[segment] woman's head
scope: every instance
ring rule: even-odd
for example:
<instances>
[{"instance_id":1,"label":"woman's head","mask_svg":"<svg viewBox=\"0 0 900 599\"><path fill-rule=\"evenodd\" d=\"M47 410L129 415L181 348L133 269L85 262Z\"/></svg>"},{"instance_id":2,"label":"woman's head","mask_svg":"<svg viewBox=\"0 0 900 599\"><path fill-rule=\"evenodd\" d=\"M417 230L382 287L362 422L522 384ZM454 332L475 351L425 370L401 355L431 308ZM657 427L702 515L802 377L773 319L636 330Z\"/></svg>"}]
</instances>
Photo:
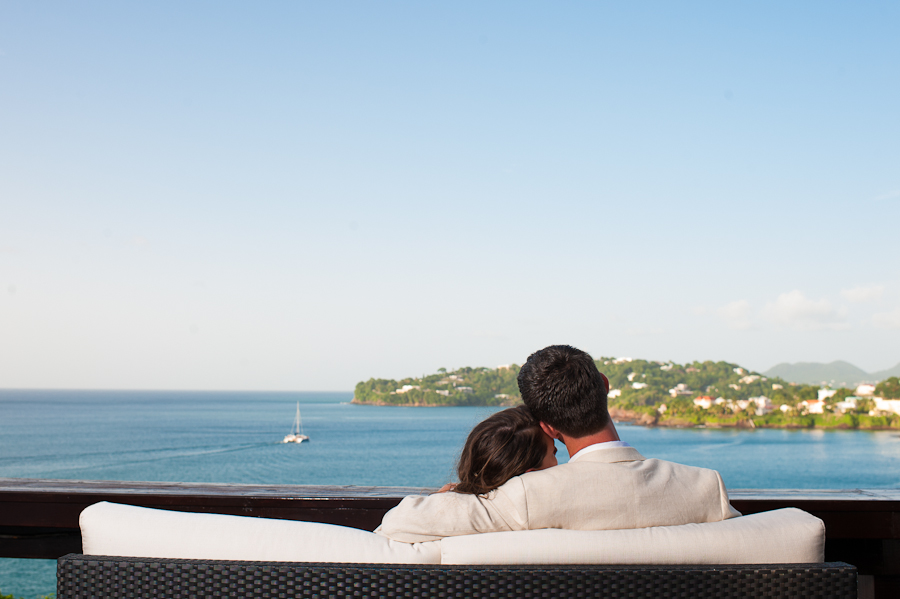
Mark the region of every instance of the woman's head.
<instances>
[{"instance_id":1,"label":"woman's head","mask_svg":"<svg viewBox=\"0 0 900 599\"><path fill-rule=\"evenodd\" d=\"M542 431L538 422L525 406L517 406L494 414L475 426L468 436L460 457L458 467L459 482L455 488L455 492L477 494L486 493L500 486L513 477L531 470L542 469L556 464L554 441Z\"/></svg>"}]
</instances>

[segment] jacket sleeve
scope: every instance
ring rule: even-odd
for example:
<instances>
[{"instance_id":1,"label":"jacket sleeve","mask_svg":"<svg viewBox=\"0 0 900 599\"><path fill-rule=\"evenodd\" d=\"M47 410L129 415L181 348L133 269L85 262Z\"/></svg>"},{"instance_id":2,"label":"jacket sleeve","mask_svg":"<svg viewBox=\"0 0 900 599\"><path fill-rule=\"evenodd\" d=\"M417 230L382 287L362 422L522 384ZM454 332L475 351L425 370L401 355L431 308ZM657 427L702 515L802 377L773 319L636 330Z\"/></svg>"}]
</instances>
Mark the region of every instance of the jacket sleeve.
<instances>
[{"instance_id":1,"label":"jacket sleeve","mask_svg":"<svg viewBox=\"0 0 900 599\"><path fill-rule=\"evenodd\" d=\"M376 533L396 541L411 543L438 540L444 537L489 532L496 532L527 529L527 513L523 485L516 477L489 494L482 496L449 492L423 496L410 496L405 498L394 508L386 514Z\"/></svg>"}]
</instances>

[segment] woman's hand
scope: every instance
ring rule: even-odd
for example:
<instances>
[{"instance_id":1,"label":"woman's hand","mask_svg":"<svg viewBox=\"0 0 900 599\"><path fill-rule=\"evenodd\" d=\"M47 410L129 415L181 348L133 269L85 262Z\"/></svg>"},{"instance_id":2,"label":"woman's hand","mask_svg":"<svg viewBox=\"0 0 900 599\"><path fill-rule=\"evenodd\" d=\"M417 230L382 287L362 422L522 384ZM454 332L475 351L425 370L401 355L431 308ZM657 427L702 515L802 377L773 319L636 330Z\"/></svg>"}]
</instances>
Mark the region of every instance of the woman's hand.
<instances>
[{"instance_id":1,"label":"woman's hand","mask_svg":"<svg viewBox=\"0 0 900 599\"><path fill-rule=\"evenodd\" d=\"M455 490L456 484L457 483L447 483L438 490L437 493L442 493Z\"/></svg>"}]
</instances>

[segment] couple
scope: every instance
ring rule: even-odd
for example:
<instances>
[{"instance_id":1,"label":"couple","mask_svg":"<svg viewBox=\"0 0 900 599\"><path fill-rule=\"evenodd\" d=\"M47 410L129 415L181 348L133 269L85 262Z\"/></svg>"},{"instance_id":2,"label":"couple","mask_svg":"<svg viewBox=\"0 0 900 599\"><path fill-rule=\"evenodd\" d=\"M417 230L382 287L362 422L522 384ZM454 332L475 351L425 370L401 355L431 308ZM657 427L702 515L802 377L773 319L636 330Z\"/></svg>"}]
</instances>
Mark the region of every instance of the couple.
<instances>
[{"instance_id":1,"label":"couple","mask_svg":"<svg viewBox=\"0 0 900 599\"><path fill-rule=\"evenodd\" d=\"M519 371L518 384L525 406L498 412L475 427L466 442L459 462L459 483L432 495L406 497L386 515L376 533L397 541L412 543L477 533L552 528L579 530L611 530L719 521L741 515L730 504L719 472L646 458L620 439L607 409L608 380L597 368L589 354L569 346L555 344L532 354ZM567 464L556 465L554 438L565 444L571 458Z\"/></svg>"}]
</instances>

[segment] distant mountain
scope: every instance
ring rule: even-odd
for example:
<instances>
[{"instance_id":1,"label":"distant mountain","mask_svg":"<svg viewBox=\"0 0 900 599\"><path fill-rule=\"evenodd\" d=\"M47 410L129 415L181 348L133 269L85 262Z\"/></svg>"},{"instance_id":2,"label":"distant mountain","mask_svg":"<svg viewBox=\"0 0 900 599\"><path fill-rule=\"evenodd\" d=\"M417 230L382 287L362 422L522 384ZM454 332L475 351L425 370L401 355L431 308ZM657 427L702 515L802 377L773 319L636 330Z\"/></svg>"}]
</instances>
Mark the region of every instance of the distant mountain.
<instances>
[{"instance_id":1,"label":"distant mountain","mask_svg":"<svg viewBox=\"0 0 900 599\"><path fill-rule=\"evenodd\" d=\"M870 375L876 381L880 381L892 377L900 377L900 363L891 368L884 370L875 372Z\"/></svg>"},{"instance_id":2,"label":"distant mountain","mask_svg":"<svg viewBox=\"0 0 900 599\"><path fill-rule=\"evenodd\" d=\"M769 377L779 377L787 381L802 384L817 384L826 383L832 386L853 387L863 382L877 382L892 376L900 376L900 364L886 370L869 373L845 361L835 361L827 364L799 362L794 364L781 363L762 373Z\"/></svg>"}]
</instances>

